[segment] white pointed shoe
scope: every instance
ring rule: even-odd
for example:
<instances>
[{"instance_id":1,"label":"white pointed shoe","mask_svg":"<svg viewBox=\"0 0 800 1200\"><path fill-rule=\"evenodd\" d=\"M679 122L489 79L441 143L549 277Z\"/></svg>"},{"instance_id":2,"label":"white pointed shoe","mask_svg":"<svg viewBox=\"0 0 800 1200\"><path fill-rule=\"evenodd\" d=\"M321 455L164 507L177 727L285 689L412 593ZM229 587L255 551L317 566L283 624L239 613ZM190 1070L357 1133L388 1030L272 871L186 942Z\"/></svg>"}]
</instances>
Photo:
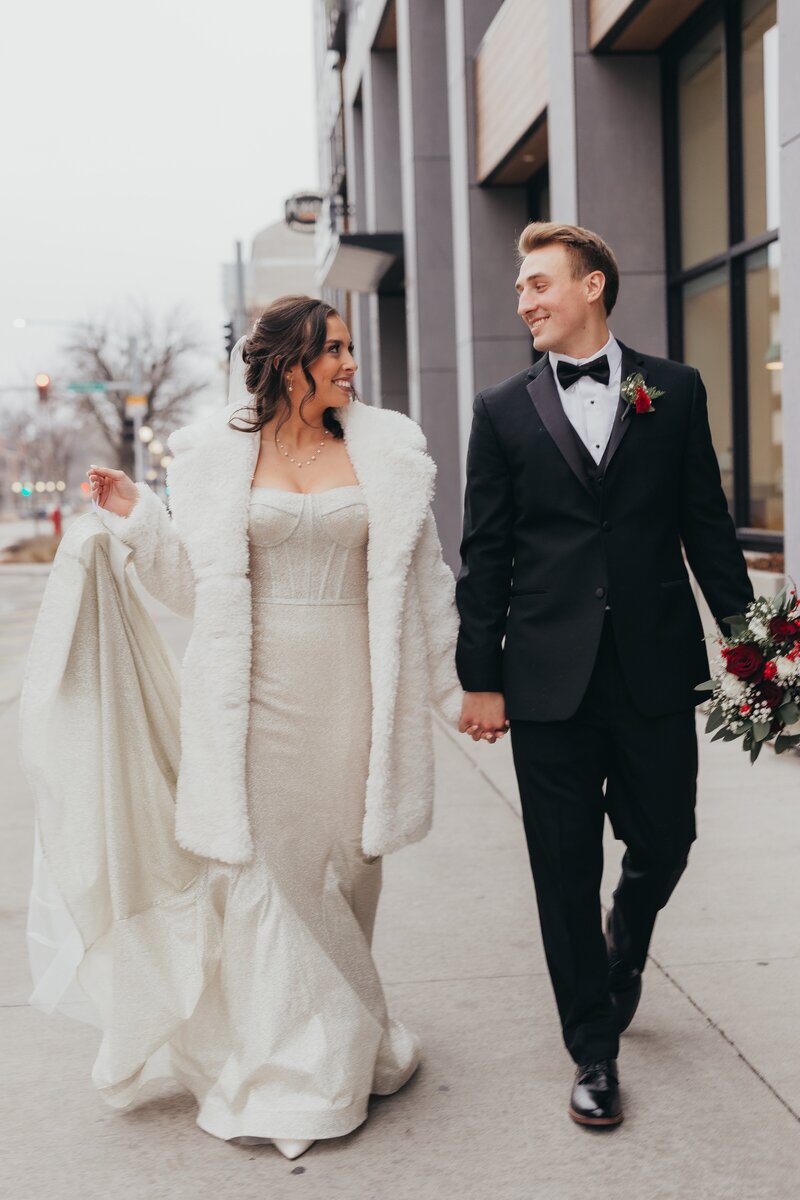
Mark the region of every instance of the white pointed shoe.
<instances>
[{"instance_id":1,"label":"white pointed shoe","mask_svg":"<svg viewBox=\"0 0 800 1200\"><path fill-rule=\"evenodd\" d=\"M314 1140L272 1139L273 1144L286 1159L293 1160L299 1157L309 1149L314 1144Z\"/></svg>"}]
</instances>

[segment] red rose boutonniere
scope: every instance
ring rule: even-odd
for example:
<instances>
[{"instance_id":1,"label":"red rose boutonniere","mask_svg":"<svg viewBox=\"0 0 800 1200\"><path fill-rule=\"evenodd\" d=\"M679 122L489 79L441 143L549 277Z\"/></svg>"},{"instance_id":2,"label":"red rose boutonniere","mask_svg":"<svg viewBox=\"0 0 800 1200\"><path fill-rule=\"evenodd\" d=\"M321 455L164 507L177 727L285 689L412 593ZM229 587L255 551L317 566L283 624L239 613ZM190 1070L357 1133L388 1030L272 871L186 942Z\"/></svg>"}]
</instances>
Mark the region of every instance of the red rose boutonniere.
<instances>
[{"instance_id":1,"label":"red rose boutonniere","mask_svg":"<svg viewBox=\"0 0 800 1200\"><path fill-rule=\"evenodd\" d=\"M627 406L620 417L623 421L631 410L638 414L653 413L655 409L652 404L652 400L662 397L665 393L657 388L646 386L644 378L639 372L627 377L621 387L621 395Z\"/></svg>"}]
</instances>

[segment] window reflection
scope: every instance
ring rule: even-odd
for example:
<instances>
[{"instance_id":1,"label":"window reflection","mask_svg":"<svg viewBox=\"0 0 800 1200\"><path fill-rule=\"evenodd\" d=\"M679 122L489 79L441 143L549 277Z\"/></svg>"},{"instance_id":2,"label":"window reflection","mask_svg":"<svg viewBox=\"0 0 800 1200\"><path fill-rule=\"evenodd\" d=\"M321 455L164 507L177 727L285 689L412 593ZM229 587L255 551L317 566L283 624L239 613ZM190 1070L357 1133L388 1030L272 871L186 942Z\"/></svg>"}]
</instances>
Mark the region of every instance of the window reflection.
<instances>
[{"instance_id":1,"label":"window reflection","mask_svg":"<svg viewBox=\"0 0 800 1200\"><path fill-rule=\"evenodd\" d=\"M709 416L714 445L719 461L723 485L730 507L733 500L733 449L730 360L730 337L729 289L726 269L720 269L709 273L685 285L683 296L684 336L684 360L699 369L707 391Z\"/></svg>"},{"instance_id":2,"label":"window reflection","mask_svg":"<svg viewBox=\"0 0 800 1200\"><path fill-rule=\"evenodd\" d=\"M724 251L728 243L728 195L726 162L724 40L723 27L720 23L680 58L678 69L678 94L682 253L683 266L688 267Z\"/></svg>"},{"instance_id":3,"label":"window reflection","mask_svg":"<svg viewBox=\"0 0 800 1200\"><path fill-rule=\"evenodd\" d=\"M782 367L780 342L779 243L772 243L769 247L750 256L747 261L746 285L748 362L750 486L750 525L755 528L781 530L783 525L783 448L781 406Z\"/></svg>"},{"instance_id":4,"label":"window reflection","mask_svg":"<svg viewBox=\"0 0 800 1200\"><path fill-rule=\"evenodd\" d=\"M779 152L778 111L778 32L775 0L749 0L743 8L742 53L742 102L745 204L745 238L750 238L779 226L778 156Z\"/></svg>"}]
</instances>

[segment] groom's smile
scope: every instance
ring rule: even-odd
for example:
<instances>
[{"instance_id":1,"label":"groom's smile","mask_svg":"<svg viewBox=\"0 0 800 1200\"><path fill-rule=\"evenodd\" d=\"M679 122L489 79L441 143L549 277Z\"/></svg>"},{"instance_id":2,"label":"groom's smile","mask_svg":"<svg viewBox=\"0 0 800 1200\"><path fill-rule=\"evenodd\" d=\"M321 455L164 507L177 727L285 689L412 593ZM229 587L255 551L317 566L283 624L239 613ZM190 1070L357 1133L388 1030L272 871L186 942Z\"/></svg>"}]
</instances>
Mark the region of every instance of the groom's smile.
<instances>
[{"instance_id":1,"label":"groom's smile","mask_svg":"<svg viewBox=\"0 0 800 1200\"><path fill-rule=\"evenodd\" d=\"M539 318L525 319L531 332L534 336L541 330L545 322L548 318L545 316Z\"/></svg>"}]
</instances>

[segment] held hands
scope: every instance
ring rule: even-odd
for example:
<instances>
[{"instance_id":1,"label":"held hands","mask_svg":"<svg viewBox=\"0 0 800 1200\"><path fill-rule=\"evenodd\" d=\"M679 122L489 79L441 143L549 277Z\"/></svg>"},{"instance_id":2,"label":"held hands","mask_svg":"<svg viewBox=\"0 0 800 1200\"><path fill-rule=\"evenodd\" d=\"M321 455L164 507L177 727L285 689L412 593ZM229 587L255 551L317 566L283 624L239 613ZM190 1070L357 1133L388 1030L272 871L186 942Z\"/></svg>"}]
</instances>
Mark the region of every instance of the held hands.
<instances>
[{"instance_id":1,"label":"held hands","mask_svg":"<svg viewBox=\"0 0 800 1200\"><path fill-rule=\"evenodd\" d=\"M138 499L138 491L132 480L120 470L92 465L87 473L91 486L92 499L101 507L121 517L128 517Z\"/></svg>"},{"instance_id":2,"label":"held hands","mask_svg":"<svg viewBox=\"0 0 800 1200\"><path fill-rule=\"evenodd\" d=\"M484 740L492 744L501 739L507 731L509 723L505 715L504 697L502 693L490 692L466 692L464 696L459 731L470 735L474 741Z\"/></svg>"}]
</instances>

